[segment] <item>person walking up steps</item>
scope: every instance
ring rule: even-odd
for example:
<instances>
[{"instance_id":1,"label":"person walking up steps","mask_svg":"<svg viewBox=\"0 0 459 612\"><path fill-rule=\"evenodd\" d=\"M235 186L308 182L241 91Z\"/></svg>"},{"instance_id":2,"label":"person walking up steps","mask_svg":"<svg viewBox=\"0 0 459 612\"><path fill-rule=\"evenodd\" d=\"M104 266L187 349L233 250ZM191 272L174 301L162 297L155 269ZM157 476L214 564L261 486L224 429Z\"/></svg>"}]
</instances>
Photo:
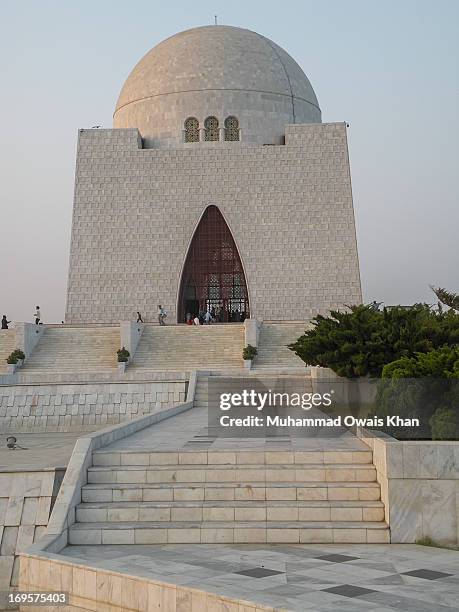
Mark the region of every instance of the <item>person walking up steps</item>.
<instances>
[{"instance_id":1,"label":"person walking up steps","mask_svg":"<svg viewBox=\"0 0 459 612\"><path fill-rule=\"evenodd\" d=\"M35 319L35 324L37 325L39 324L41 320L41 316L40 307L38 306L36 306L36 311L34 315Z\"/></svg>"},{"instance_id":2,"label":"person walking up steps","mask_svg":"<svg viewBox=\"0 0 459 612\"><path fill-rule=\"evenodd\" d=\"M12 321L8 321L6 315L3 315L2 319L1 320L1 329L4 330L8 329L8 324Z\"/></svg>"},{"instance_id":3,"label":"person walking up steps","mask_svg":"<svg viewBox=\"0 0 459 612\"><path fill-rule=\"evenodd\" d=\"M158 319L159 325L164 326L165 324L164 319L166 318L167 314L160 304L159 306L158 304Z\"/></svg>"}]
</instances>

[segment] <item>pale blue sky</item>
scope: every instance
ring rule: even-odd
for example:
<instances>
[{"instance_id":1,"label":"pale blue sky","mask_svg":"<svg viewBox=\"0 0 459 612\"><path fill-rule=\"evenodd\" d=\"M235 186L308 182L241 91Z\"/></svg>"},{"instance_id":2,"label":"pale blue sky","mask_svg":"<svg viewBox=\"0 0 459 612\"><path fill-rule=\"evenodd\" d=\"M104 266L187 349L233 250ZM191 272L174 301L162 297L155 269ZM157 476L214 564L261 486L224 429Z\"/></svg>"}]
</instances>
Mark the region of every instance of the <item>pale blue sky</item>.
<instances>
[{"instance_id":1,"label":"pale blue sky","mask_svg":"<svg viewBox=\"0 0 459 612\"><path fill-rule=\"evenodd\" d=\"M384 1L362 0L211 1L81 0L5 0L1 3L0 50L2 59L0 109L2 119L0 145L0 256L3 270L0 285L0 312L15 320L30 320L36 304L41 305L44 321L60 321L64 315L77 129L98 124L110 128L115 102L124 80L140 57L156 43L182 29L213 23L213 14L218 13L220 23L250 28L276 41L300 63L315 89L325 121L348 121L349 145L364 298L392 304L434 300L428 286L431 282L459 291L459 199L458 195L459 128L459 1L389 0Z\"/></svg>"}]
</instances>

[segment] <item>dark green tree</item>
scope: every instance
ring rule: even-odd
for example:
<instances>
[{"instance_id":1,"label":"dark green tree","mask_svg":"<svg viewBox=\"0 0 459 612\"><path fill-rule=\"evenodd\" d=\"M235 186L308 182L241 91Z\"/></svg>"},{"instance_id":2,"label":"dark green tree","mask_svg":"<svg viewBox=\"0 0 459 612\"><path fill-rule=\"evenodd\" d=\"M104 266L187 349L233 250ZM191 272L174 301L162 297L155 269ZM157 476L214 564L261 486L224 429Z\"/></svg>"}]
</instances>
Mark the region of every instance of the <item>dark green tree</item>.
<instances>
[{"instance_id":1,"label":"dark green tree","mask_svg":"<svg viewBox=\"0 0 459 612\"><path fill-rule=\"evenodd\" d=\"M459 435L459 428L455 425L459 423L459 347L444 346L425 353L418 353L413 357L403 357L383 367L382 378L378 385L374 412L380 417L391 415L397 415L403 418L419 418L420 426L411 430L403 428L392 428L386 432L397 437L405 437L433 439L457 439Z\"/></svg>"},{"instance_id":2,"label":"dark green tree","mask_svg":"<svg viewBox=\"0 0 459 612\"><path fill-rule=\"evenodd\" d=\"M293 351L307 364L330 368L340 376L351 378L366 376L380 377L384 366L402 357L412 357L417 353L425 353L444 345L456 345L459 341L459 315L451 311L435 313L427 304L416 304L408 308L399 306L379 311L364 305L350 307L347 312L332 311L328 317L319 315L313 319L313 327L288 347Z\"/></svg>"},{"instance_id":3,"label":"dark green tree","mask_svg":"<svg viewBox=\"0 0 459 612\"><path fill-rule=\"evenodd\" d=\"M459 294L454 293L442 288L436 288L431 285L430 287L435 294L439 301L443 304L455 310L455 311L459 311Z\"/></svg>"}]
</instances>

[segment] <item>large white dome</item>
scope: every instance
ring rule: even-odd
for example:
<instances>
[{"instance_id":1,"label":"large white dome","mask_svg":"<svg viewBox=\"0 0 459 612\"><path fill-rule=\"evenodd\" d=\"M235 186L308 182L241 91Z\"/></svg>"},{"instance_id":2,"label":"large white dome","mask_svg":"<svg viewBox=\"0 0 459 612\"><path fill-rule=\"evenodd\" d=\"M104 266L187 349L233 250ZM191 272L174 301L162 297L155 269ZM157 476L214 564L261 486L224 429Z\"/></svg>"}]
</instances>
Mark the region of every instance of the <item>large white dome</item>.
<instances>
[{"instance_id":1,"label":"large white dome","mask_svg":"<svg viewBox=\"0 0 459 612\"><path fill-rule=\"evenodd\" d=\"M114 128L138 128L147 147L168 147L180 145L183 141L184 122L189 117L195 117L202 127L207 116L216 116L222 128L226 117L235 116L241 129L241 141L250 143L277 144L282 142L285 124L294 123L321 122L321 112L312 86L299 65L281 48L269 39L249 30L227 26L205 26L181 32L163 41L146 54L134 68L121 90L114 115Z\"/></svg>"}]
</instances>

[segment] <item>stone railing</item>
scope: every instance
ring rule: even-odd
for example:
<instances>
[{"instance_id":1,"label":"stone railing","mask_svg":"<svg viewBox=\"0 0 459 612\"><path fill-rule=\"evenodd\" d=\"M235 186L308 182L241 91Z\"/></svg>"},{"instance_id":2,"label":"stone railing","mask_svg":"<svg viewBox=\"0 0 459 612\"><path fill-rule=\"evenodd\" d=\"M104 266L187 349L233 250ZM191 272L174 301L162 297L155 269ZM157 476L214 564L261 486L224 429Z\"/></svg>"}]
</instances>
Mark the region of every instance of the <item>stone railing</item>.
<instances>
[{"instance_id":1,"label":"stone railing","mask_svg":"<svg viewBox=\"0 0 459 612\"><path fill-rule=\"evenodd\" d=\"M124 347L129 351L130 355L129 361L131 361L135 354L136 350L144 329L144 325L141 323L136 323L132 321L121 321L120 324L120 348Z\"/></svg>"}]
</instances>

